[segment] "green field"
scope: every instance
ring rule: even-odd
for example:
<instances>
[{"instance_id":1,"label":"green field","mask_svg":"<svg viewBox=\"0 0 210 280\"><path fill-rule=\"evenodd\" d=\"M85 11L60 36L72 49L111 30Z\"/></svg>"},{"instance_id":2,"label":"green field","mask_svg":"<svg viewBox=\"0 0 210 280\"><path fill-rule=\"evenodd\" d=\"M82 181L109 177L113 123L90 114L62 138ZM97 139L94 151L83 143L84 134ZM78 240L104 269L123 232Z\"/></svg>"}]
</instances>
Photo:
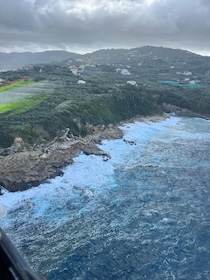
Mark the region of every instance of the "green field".
<instances>
[{"instance_id":1,"label":"green field","mask_svg":"<svg viewBox=\"0 0 210 280\"><path fill-rule=\"evenodd\" d=\"M44 95L47 93L45 92L49 92L49 89L53 88L53 85L47 81L42 81L38 82L30 81L29 83L19 84L18 82L18 86L14 87L9 89L8 87L6 91L0 91L0 107L9 103L18 101L30 98L30 97L39 96L43 94ZM0 112L2 111L0 108ZM5 86L7 87L11 86L9 85L10 86Z\"/></svg>"},{"instance_id":2,"label":"green field","mask_svg":"<svg viewBox=\"0 0 210 280\"><path fill-rule=\"evenodd\" d=\"M26 86L32 83L33 83L35 82L31 79L27 79L29 80L24 80L18 81L8 85L2 86L0 88L0 92L4 92L9 90L21 87Z\"/></svg>"},{"instance_id":3,"label":"green field","mask_svg":"<svg viewBox=\"0 0 210 280\"><path fill-rule=\"evenodd\" d=\"M103 66L101 63L101 57L99 57L99 63L94 67L86 66L80 77L73 75L69 68L69 62L64 62L60 65L54 64L34 66L27 69L20 69L16 72L10 71L4 73L0 73L0 78L6 82L14 81L20 77L28 77L26 80L17 82L11 85L0 87L0 154L1 152L1 147L6 148L12 145L16 137L21 137L25 143L34 144L41 144L49 142L56 138L69 128L69 137L76 136L74 137L84 136L98 130L98 127L118 123L138 115L160 114L165 110L162 104L165 103L177 106L199 114L203 114L209 117L210 107L210 95L209 90L210 80L210 76L199 74L196 69L192 69L195 74L199 76L200 84L198 85L186 84L178 82L172 79L177 79L176 70L171 70L168 62L164 63L158 60L148 59L138 65L136 59L133 61L133 56L129 57L130 61L128 67L127 56L123 58L119 55L119 62L112 64L108 61ZM115 70L119 67L124 68L129 67L131 75L129 77L122 75ZM126 84L129 79L137 82L138 86L133 86ZM177 66L181 72L185 71L186 64L182 68L178 62ZM77 83L80 79L85 80L85 84ZM78 68L80 63L72 62L71 66L75 64Z\"/></svg>"},{"instance_id":4,"label":"green field","mask_svg":"<svg viewBox=\"0 0 210 280\"><path fill-rule=\"evenodd\" d=\"M19 81L13 84L5 86L0 87L0 114L6 114L11 116L29 111L42 102L49 96L49 88L53 88L53 85L47 81L36 82L30 78L29 80Z\"/></svg>"},{"instance_id":5,"label":"green field","mask_svg":"<svg viewBox=\"0 0 210 280\"><path fill-rule=\"evenodd\" d=\"M0 105L0 114L7 113L9 113L9 115L13 115L21 113L28 111L32 109L37 105L42 102L47 98L47 95L38 95L40 96L35 96L21 100L13 102L8 103L3 105Z\"/></svg>"}]
</instances>

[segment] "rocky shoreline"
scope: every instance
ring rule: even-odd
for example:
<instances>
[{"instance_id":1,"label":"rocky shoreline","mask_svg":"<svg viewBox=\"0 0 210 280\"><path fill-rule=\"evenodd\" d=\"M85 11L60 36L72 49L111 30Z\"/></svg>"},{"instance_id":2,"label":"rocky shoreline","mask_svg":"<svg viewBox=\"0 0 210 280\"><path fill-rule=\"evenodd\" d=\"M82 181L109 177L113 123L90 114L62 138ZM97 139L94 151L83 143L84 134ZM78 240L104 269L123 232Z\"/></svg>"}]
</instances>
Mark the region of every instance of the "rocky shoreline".
<instances>
[{"instance_id":1,"label":"rocky shoreline","mask_svg":"<svg viewBox=\"0 0 210 280\"><path fill-rule=\"evenodd\" d=\"M5 156L0 156L0 186L1 186L11 192L22 191L38 185L47 180L63 174L62 168L73 163L73 159L82 152L87 155L94 154L103 157L105 161L109 159L110 156L100 149L96 144L98 144L105 139L118 139L123 137L123 131L117 126L110 125L108 128L100 128L95 134L86 136L87 137L77 139L65 137L62 141L55 141L44 147L39 147L35 149L25 149L21 152L22 139L16 139L16 141L11 149L11 153ZM159 115L144 117L140 116L119 124L120 125L127 123L136 121L147 122L155 122L163 120L169 116L165 114L161 116Z\"/></svg>"},{"instance_id":2,"label":"rocky shoreline","mask_svg":"<svg viewBox=\"0 0 210 280\"><path fill-rule=\"evenodd\" d=\"M165 103L162 104L162 105L166 112L169 113L174 113L179 116L193 117L202 118L208 120L210 119L210 118L204 115L197 113L191 111L185 108L183 108L173 105Z\"/></svg>"}]
</instances>

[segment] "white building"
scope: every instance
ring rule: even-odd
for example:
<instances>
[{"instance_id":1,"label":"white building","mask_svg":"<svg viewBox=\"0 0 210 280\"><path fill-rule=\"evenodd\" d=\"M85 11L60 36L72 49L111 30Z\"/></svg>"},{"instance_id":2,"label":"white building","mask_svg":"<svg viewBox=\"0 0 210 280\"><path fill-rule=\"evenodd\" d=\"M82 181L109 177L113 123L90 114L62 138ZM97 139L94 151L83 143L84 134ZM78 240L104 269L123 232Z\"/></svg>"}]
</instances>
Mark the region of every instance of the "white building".
<instances>
[{"instance_id":1,"label":"white building","mask_svg":"<svg viewBox=\"0 0 210 280\"><path fill-rule=\"evenodd\" d=\"M184 71L183 73L181 72L176 72L177 75L183 75L188 76L192 75L192 72L188 71Z\"/></svg>"},{"instance_id":2,"label":"white building","mask_svg":"<svg viewBox=\"0 0 210 280\"><path fill-rule=\"evenodd\" d=\"M86 81L82 80L78 80L78 84L86 84Z\"/></svg>"},{"instance_id":3,"label":"white building","mask_svg":"<svg viewBox=\"0 0 210 280\"><path fill-rule=\"evenodd\" d=\"M70 71L75 75L79 74L78 73L78 69L74 66L70 66Z\"/></svg>"},{"instance_id":4,"label":"white building","mask_svg":"<svg viewBox=\"0 0 210 280\"><path fill-rule=\"evenodd\" d=\"M122 75L130 75L131 73L127 70L129 69L122 69L121 72Z\"/></svg>"},{"instance_id":5,"label":"white building","mask_svg":"<svg viewBox=\"0 0 210 280\"><path fill-rule=\"evenodd\" d=\"M184 71L183 75L189 76L192 75L192 72L188 71Z\"/></svg>"},{"instance_id":6,"label":"white building","mask_svg":"<svg viewBox=\"0 0 210 280\"><path fill-rule=\"evenodd\" d=\"M127 84L134 85L132 86L137 86L137 85L136 81L127 81Z\"/></svg>"}]
</instances>

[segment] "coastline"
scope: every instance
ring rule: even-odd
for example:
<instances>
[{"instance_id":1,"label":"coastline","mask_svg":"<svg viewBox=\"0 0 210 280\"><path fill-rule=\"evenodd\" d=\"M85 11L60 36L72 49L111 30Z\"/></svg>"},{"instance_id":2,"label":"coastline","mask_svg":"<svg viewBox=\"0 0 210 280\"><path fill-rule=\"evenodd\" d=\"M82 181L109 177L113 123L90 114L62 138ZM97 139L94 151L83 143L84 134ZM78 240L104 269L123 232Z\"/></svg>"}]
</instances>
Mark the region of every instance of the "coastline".
<instances>
[{"instance_id":1,"label":"coastline","mask_svg":"<svg viewBox=\"0 0 210 280\"><path fill-rule=\"evenodd\" d=\"M102 128L93 135L88 135L84 138L70 139L66 137L63 141L55 141L43 147L39 147L33 150L28 150L12 153L6 156L0 156L0 186L11 192L19 191L23 191L32 187L35 187L51 178L58 176L62 176L63 174L62 168L74 162L74 158L82 152L88 155L92 154L103 157L105 161L111 157L97 146L103 140L119 139L123 137L124 133L119 127L119 126L134 122L158 122L170 117L166 114L162 115L156 115L144 117L142 116L137 116L129 120L121 122L117 125L111 125L106 128ZM0 193L1 195L1 188Z\"/></svg>"}]
</instances>

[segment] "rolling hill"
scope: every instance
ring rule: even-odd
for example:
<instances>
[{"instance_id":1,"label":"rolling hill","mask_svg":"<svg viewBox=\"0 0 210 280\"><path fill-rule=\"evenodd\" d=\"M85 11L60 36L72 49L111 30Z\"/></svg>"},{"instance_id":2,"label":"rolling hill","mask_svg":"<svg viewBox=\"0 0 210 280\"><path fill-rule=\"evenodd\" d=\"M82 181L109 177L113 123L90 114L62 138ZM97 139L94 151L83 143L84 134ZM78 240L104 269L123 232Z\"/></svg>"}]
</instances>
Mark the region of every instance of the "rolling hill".
<instances>
[{"instance_id":1,"label":"rolling hill","mask_svg":"<svg viewBox=\"0 0 210 280\"><path fill-rule=\"evenodd\" d=\"M0 53L0 71L13 70L20 68L26 65L33 64L45 63L56 62L63 60L69 59L71 58L80 57L80 55L75 53L64 51L47 51L43 52L39 52L35 53L29 52L18 53L14 52L10 53Z\"/></svg>"}]
</instances>

